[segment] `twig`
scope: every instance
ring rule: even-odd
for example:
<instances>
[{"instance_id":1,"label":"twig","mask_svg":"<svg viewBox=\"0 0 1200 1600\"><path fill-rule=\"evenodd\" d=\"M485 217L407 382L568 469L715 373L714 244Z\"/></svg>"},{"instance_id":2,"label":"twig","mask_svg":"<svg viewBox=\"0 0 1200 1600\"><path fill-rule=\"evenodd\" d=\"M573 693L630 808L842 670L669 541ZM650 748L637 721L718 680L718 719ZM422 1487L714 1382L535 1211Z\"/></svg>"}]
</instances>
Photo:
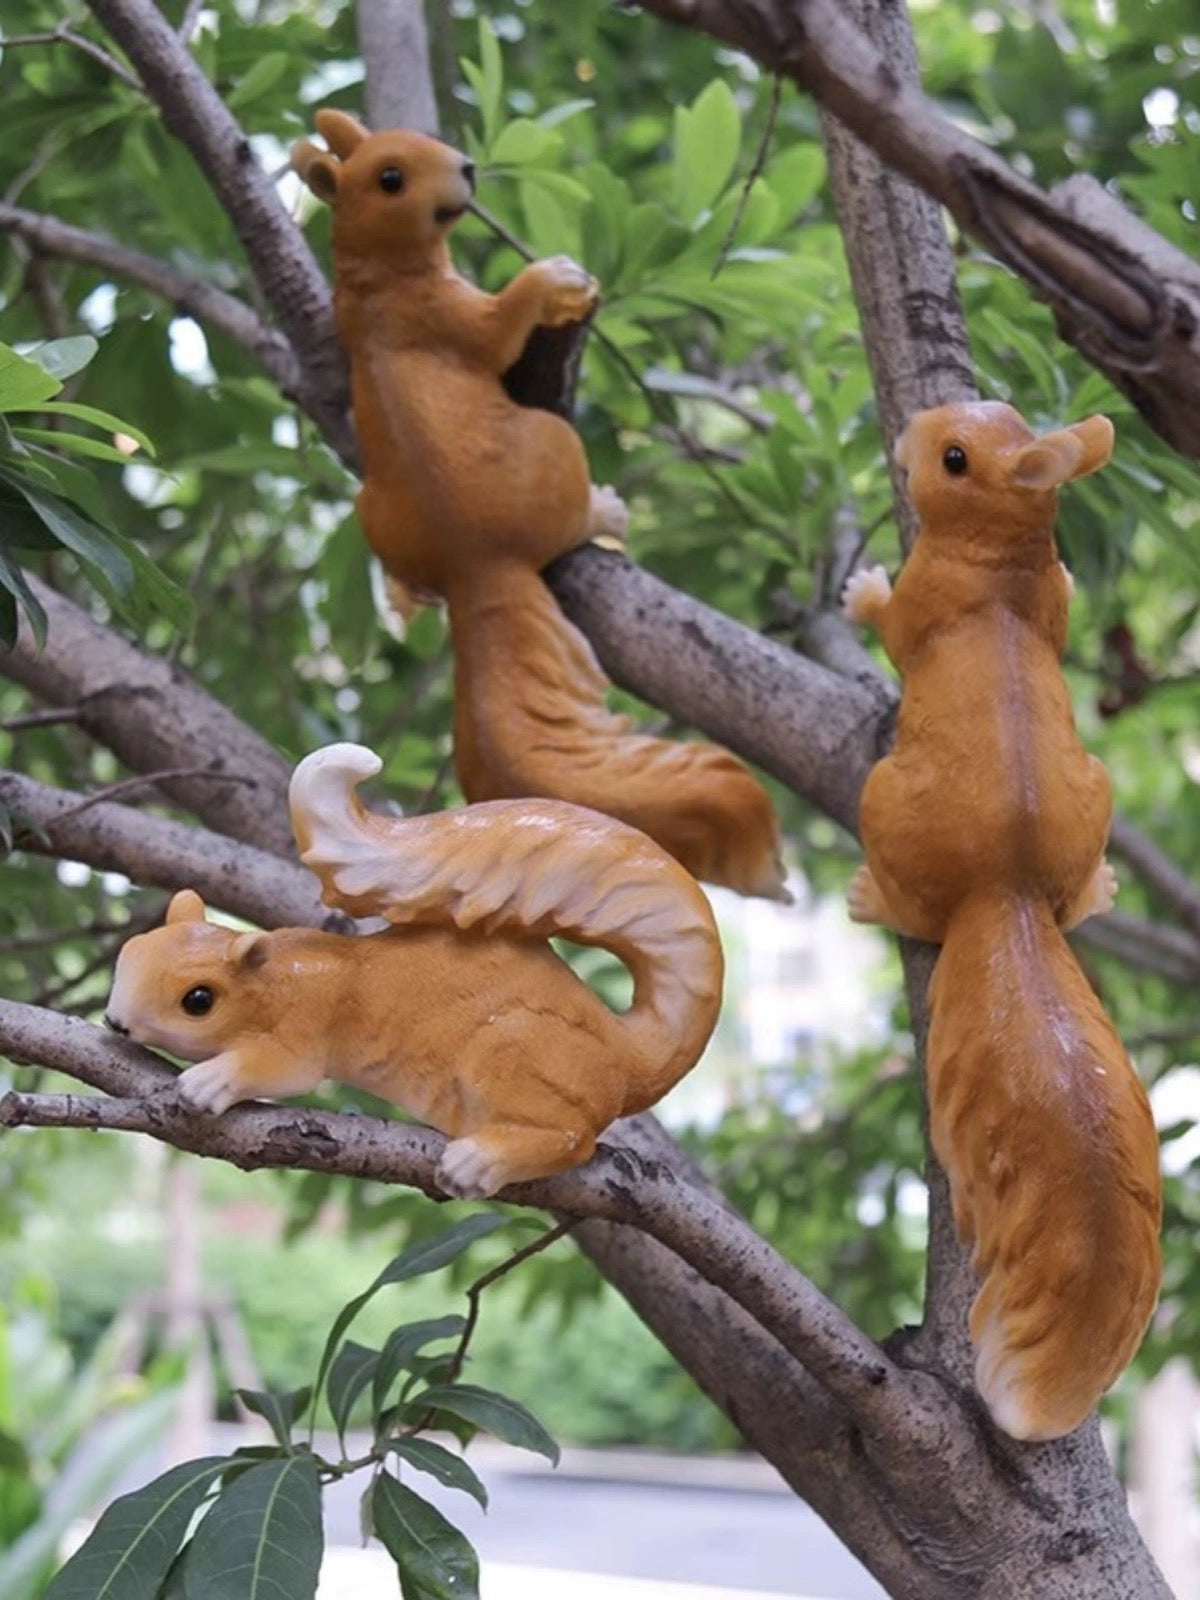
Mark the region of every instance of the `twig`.
<instances>
[{"instance_id":1,"label":"twig","mask_svg":"<svg viewBox=\"0 0 1200 1600\"><path fill-rule=\"evenodd\" d=\"M483 1292L527 1260L541 1253L571 1232L577 1225L577 1219L569 1219L547 1229L534 1240L476 1279L466 1290L468 1308L465 1325L447 1371L445 1382L455 1382L461 1374L478 1320Z\"/></svg>"},{"instance_id":2,"label":"twig","mask_svg":"<svg viewBox=\"0 0 1200 1600\"><path fill-rule=\"evenodd\" d=\"M68 707L46 708L19 714L0 720L0 730L11 733L29 729L78 722L81 715L81 707Z\"/></svg>"},{"instance_id":3,"label":"twig","mask_svg":"<svg viewBox=\"0 0 1200 1600\"><path fill-rule=\"evenodd\" d=\"M1177 914L1188 929L1200 939L1200 890L1151 838L1125 819L1116 816L1112 824L1110 843L1112 850L1128 863L1142 880Z\"/></svg>"},{"instance_id":4,"label":"twig","mask_svg":"<svg viewBox=\"0 0 1200 1600\"><path fill-rule=\"evenodd\" d=\"M285 338L263 321L237 297L158 260L99 235L72 226L50 216L2 203L0 207L0 230L15 234L38 252L90 265L160 295L177 309L211 325L252 353L283 391L309 405L313 397L303 400L304 381L299 364Z\"/></svg>"},{"instance_id":5,"label":"twig","mask_svg":"<svg viewBox=\"0 0 1200 1600\"><path fill-rule=\"evenodd\" d=\"M67 43L87 56L140 95L144 95L145 91L141 82L115 58L101 47L76 32L67 23L60 23L53 31L4 36L0 41L4 49L48 44Z\"/></svg>"},{"instance_id":6,"label":"twig","mask_svg":"<svg viewBox=\"0 0 1200 1600\"><path fill-rule=\"evenodd\" d=\"M168 768L115 782L80 800L61 813L51 825L51 830L62 823L73 819L97 806L116 799L123 795L168 781L184 778L203 778L208 781L253 786L255 780L242 774L222 772L207 765Z\"/></svg>"},{"instance_id":7,"label":"twig","mask_svg":"<svg viewBox=\"0 0 1200 1600\"><path fill-rule=\"evenodd\" d=\"M182 44L189 45L199 19L200 14L206 4L206 0L188 0L177 30L178 38Z\"/></svg>"},{"instance_id":8,"label":"twig","mask_svg":"<svg viewBox=\"0 0 1200 1600\"><path fill-rule=\"evenodd\" d=\"M710 279L715 280L726 263L745 213L752 187L764 170L775 129L782 95L783 77L778 72L773 77L771 95L766 121L754 159L744 181L735 212L712 269Z\"/></svg>"}]
</instances>

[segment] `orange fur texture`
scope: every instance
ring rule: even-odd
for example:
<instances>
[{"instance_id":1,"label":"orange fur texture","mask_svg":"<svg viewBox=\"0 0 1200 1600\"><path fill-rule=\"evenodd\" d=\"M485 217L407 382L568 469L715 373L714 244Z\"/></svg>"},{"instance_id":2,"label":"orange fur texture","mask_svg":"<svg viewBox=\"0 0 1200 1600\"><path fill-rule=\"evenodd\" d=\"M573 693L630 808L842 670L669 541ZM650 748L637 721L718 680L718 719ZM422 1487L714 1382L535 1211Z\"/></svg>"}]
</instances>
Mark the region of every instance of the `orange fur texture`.
<instances>
[{"instance_id":1,"label":"orange fur texture","mask_svg":"<svg viewBox=\"0 0 1200 1600\"><path fill-rule=\"evenodd\" d=\"M405 600L446 599L456 653L456 693L466 708L456 720L456 763L468 801L541 794L602 811L646 832L694 873L744 893L786 899L776 817L765 791L740 761L716 747L635 736L605 706L606 681L584 639L561 614L538 575L547 562L594 538L611 543L623 540L628 515L612 490L592 486L581 440L566 420L510 401L501 381L536 328L582 320L597 302L595 280L565 256L530 264L498 295L483 294L454 271L446 237L471 200L473 173L461 155L434 139L408 131L369 132L346 113L325 110L316 119L329 153L302 141L292 153L297 172L334 210L335 304L340 338L350 358L353 408L366 472L357 507L370 544Z\"/></svg>"},{"instance_id":2,"label":"orange fur texture","mask_svg":"<svg viewBox=\"0 0 1200 1600\"><path fill-rule=\"evenodd\" d=\"M1055 552L1054 523L1058 486L1103 466L1112 450L1112 425L1100 416L1037 438L1012 408L995 402L947 406L917 415L895 450L922 526L893 592L881 568L851 578L844 607L853 620L875 625L904 682L895 747L867 778L860 815L866 861L850 890L852 914L943 945L932 981L928 1069L932 1143L949 1177L958 1231L974 1244L973 1264L982 1284L970 1317L978 1388L998 1425L1017 1439L1053 1439L1078 1427L1133 1355L1154 1307L1160 1282L1161 1189L1156 1135L1147 1097L1108 1018L1062 935L1081 919L1112 907L1113 879L1103 857L1112 813L1106 770L1079 743L1061 663L1071 582Z\"/></svg>"},{"instance_id":3,"label":"orange fur texture","mask_svg":"<svg viewBox=\"0 0 1200 1600\"><path fill-rule=\"evenodd\" d=\"M400 1105L450 1136L437 1177L445 1192L471 1198L583 1163L610 1122L650 1107L694 1065L714 1028L720 1005L724 961L709 905L691 876L649 839L613 819L552 800L503 801L412 819L385 819L365 811L354 790L381 765L369 749L343 743L315 752L297 767L291 789L293 823L303 859L321 878L325 902L359 915L383 915L396 926L362 938L298 929L242 934L208 922L200 896L185 890L173 897L164 926L130 940L119 954L107 1016L112 1027L195 1063L180 1079L180 1094L195 1107L217 1113L248 1097L310 1093L328 1075ZM613 1013L546 942L555 935L609 949L626 963L634 979L634 999L625 1014Z\"/></svg>"}]
</instances>

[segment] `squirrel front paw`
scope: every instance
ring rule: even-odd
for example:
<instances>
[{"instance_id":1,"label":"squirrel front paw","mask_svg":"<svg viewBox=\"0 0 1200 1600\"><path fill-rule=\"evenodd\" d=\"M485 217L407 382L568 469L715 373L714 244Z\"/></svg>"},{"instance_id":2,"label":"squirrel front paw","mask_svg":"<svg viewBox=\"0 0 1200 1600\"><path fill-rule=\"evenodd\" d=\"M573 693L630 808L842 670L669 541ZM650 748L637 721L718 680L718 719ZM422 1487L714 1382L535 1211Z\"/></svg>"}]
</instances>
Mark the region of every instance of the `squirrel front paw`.
<instances>
[{"instance_id":1,"label":"squirrel front paw","mask_svg":"<svg viewBox=\"0 0 1200 1600\"><path fill-rule=\"evenodd\" d=\"M603 548L623 552L626 545L630 519L628 508L615 489L608 485L591 485L588 518L588 539Z\"/></svg>"},{"instance_id":2,"label":"squirrel front paw","mask_svg":"<svg viewBox=\"0 0 1200 1600\"><path fill-rule=\"evenodd\" d=\"M541 278L544 294L542 314L539 320L544 326L555 327L582 320L595 306L599 297L599 284L584 268L567 256L561 255L537 262L533 268Z\"/></svg>"},{"instance_id":3,"label":"squirrel front paw","mask_svg":"<svg viewBox=\"0 0 1200 1600\"><path fill-rule=\"evenodd\" d=\"M193 1109L215 1115L219 1115L246 1096L241 1089L238 1063L228 1055L220 1055L192 1066L182 1073L178 1083L179 1098Z\"/></svg>"},{"instance_id":4,"label":"squirrel front paw","mask_svg":"<svg viewBox=\"0 0 1200 1600\"><path fill-rule=\"evenodd\" d=\"M892 585L885 569L881 564L870 568L862 569L851 574L845 585L842 596L842 611L847 620L858 625L872 623L892 597Z\"/></svg>"}]
</instances>

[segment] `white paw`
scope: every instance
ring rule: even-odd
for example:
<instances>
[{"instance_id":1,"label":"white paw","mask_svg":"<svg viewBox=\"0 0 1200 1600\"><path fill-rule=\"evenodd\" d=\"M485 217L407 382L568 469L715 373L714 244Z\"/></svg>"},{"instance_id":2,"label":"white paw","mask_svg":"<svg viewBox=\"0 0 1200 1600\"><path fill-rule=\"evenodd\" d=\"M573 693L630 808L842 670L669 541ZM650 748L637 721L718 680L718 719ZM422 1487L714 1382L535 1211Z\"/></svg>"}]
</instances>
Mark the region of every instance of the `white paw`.
<instances>
[{"instance_id":1,"label":"white paw","mask_svg":"<svg viewBox=\"0 0 1200 1600\"><path fill-rule=\"evenodd\" d=\"M1104 860L1098 869L1093 884L1094 906L1093 915L1103 915L1112 910L1115 904L1119 888L1116 872L1108 861Z\"/></svg>"},{"instance_id":2,"label":"white paw","mask_svg":"<svg viewBox=\"0 0 1200 1600\"><path fill-rule=\"evenodd\" d=\"M506 1180L502 1162L477 1144L474 1139L468 1137L452 1141L446 1147L435 1171L435 1179L439 1187L447 1194L460 1199L481 1199L489 1197L503 1187Z\"/></svg>"},{"instance_id":3,"label":"white paw","mask_svg":"<svg viewBox=\"0 0 1200 1600\"><path fill-rule=\"evenodd\" d=\"M847 580L842 597L842 614L850 621L856 624L866 623L870 620L877 607L887 604L892 594L892 585L885 569L881 564L854 572Z\"/></svg>"},{"instance_id":4,"label":"white paw","mask_svg":"<svg viewBox=\"0 0 1200 1600\"><path fill-rule=\"evenodd\" d=\"M591 540L605 548L623 551L627 540L630 521L630 514L628 508L615 489L608 485L598 486L593 485L591 491L588 523Z\"/></svg>"},{"instance_id":5,"label":"white paw","mask_svg":"<svg viewBox=\"0 0 1200 1600\"><path fill-rule=\"evenodd\" d=\"M1073 599L1076 591L1076 584L1072 573L1065 563L1060 561L1059 565L1067 587L1068 600Z\"/></svg>"},{"instance_id":6,"label":"white paw","mask_svg":"<svg viewBox=\"0 0 1200 1600\"><path fill-rule=\"evenodd\" d=\"M179 1078L178 1091L181 1100L194 1109L218 1115L245 1097L239 1088L237 1064L225 1057L218 1056L188 1068Z\"/></svg>"},{"instance_id":7,"label":"white paw","mask_svg":"<svg viewBox=\"0 0 1200 1600\"><path fill-rule=\"evenodd\" d=\"M542 261L539 265L547 290L546 321L550 326L581 319L595 306L599 296L599 284L584 268L567 256L561 255Z\"/></svg>"},{"instance_id":8,"label":"white paw","mask_svg":"<svg viewBox=\"0 0 1200 1600\"><path fill-rule=\"evenodd\" d=\"M860 923L872 923L878 921L879 909L878 894L868 867L864 864L855 871L847 888L846 897L848 913L851 920Z\"/></svg>"}]
</instances>

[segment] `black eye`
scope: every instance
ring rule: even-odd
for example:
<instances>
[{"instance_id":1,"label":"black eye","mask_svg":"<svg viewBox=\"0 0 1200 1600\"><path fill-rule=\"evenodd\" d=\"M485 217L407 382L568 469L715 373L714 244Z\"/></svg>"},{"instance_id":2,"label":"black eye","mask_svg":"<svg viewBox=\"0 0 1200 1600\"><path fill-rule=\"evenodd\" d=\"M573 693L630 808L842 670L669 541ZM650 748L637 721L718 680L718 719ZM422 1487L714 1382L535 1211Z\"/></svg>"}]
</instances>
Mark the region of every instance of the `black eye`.
<instances>
[{"instance_id":1,"label":"black eye","mask_svg":"<svg viewBox=\"0 0 1200 1600\"><path fill-rule=\"evenodd\" d=\"M968 458L964 449L957 445L950 445L943 454L943 464L947 472L953 475L963 475L968 469Z\"/></svg>"},{"instance_id":2,"label":"black eye","mask_svg":"<svg viewBox=\"0 0 1200 1600\"><path fill-rule=\"evenodd\" d=\"M197 1017L205 1015L212 1009L215 998L212 989L206 986L196 986L187 991L182 998L181 1004L182 1008L188 1015Z\"/></svg>"},{"instance_id":3,"label":"black eye","mask_svg":"<svg viewBox=\"0 0 1200 1600\"><path fill-rule=\"evenodd\" d=\"M395 167L387 167L379 173L379 185L386 193L397 193L403 189L405 180L402 171Z\"/></svg>"}]
</instances>

